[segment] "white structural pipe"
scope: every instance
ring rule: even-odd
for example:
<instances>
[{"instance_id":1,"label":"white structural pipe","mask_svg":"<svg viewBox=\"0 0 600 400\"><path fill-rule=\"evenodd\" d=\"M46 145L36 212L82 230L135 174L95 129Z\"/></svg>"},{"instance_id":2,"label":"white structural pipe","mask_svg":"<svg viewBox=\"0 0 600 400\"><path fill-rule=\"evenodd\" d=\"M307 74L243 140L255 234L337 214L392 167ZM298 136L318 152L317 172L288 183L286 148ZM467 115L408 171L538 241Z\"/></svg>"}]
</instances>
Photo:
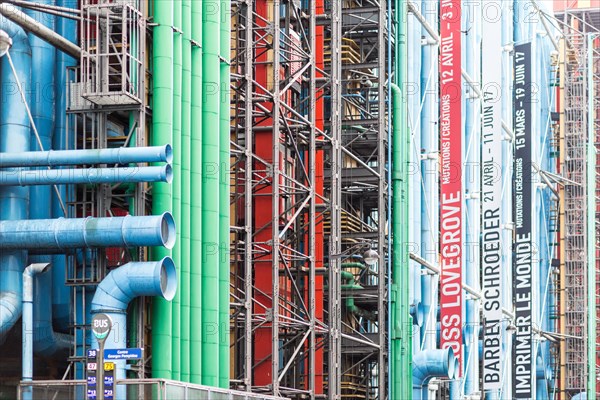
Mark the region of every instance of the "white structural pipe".
<instances>
[{"instance_id":1,"label":"white structural pipe","mask_svg":"<svg viewBox=\"0 0 600 400\"><path fill-rule=\"evenodd\" d=\"M37 263L27 266L23 272L22 327L22 381L28 382L33 380L33 336L34 332L33 325L33 295L34 277L38 274L44 273L49 267L50 263ZM29 400L32 398L32 388L29 386L23 386L23 400Z\"/></svg>"},{"instance_id":2,"label":"white structural pipe","mask_svg":"<svg viewBox=\"0 0 600 400\"><path fill-rule=\"evenodd\" d=\"M0 3L0 13L9 20L20 26L27 31L39 37L45 41L53 45L58 49L70 55L74 58L79 59L81 56L81 48L56 33L50 29L21 11L13 5L4 3Z\"/></svg>"}]
</instances>

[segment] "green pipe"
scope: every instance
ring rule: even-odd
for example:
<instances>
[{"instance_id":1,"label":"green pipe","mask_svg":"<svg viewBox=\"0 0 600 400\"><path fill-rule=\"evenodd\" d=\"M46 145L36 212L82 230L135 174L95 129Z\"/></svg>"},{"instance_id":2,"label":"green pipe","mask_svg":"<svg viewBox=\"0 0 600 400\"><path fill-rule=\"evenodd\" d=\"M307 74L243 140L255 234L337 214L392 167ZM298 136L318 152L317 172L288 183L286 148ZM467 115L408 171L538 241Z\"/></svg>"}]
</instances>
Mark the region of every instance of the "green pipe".
<instances>
[{"instance_id":1,"label":"green pipe","mask_svg":"<svg viewBox=\"0 0 600 400\"><path fill-rule=\"evenodd\" d=\"M154 21L157 25L153 29L153 94L152 145L172 144L172 116L173 108L172 99L173 57L173 3L169 1L154 0ZM172 368L172 353L171 332L172 308L170 303L161 298L154 298L153 302L152 353L152 365L153 377L170 379ZM154 183L152 189L152 211L155 216L172 209L171 186L166 183ZM153 248L152 253L153 259L161 259L166 256L170 256L170 251L164 248Z\"/></svg>"},{"instance_id":2,"label":"green pipe","mask_svg":"<svg viewBox=\"0 0 600 400\"><path fill-rule=\"evenodd\" d=\"M372 321L377 321L377 314L363 309L355 305L355 301L354 297L348 297L345 301L345 306L348 311L349 312L360 317L362 317Z\"/></svg>"},{"instance_id":3,"label":"green pipe","mask_svg":"<svg viewBox=\"0 0 600 400\"><path fill-rule=\"evenodd\" d=\"M181 194L182 186L181 179L182 175L181 168L182 158L181 154L182 150L182 113L181 109L182 93L182 46L183 40L181 31L182 25L182 6L181 1L173 1L174 13L174 26L179 29L174 31L173 92L173 152L174 159L173 190L173 213L174 217L177 222L176 235L178 239L173 249L173 259L177 269L178 289L181 284L181 274L179 269L181 265L181 222ZM180 290L177 290L176 294L172 302L172 379L180 380L180 332L181 328L180 323Z\"/></svg>"},{"instance_id":4,"label":"green pipe","mask_svg":"<svg viewBox=\"0 0 600 400\"><path fill-rule=\"evenodd\" d=\"M408 159L409 135L406 128L402 123L405 115L402 97L402 92L397 85L391 84L393 99L392 163L392 238L392 293L391 338L392 346L391 350L392 370L392 398L412 399L412 385L411 356L412 352L411 323L409 309L409 294L408 259L406 249L406 244L408 237L408 182L407 169L405 165Z\"/></svg>"},{"instance_id":5,"label":"green pipe","mask_svg":"<svg viewBox=\"0 0 600 400\"><path fill-rule=\"evenodd\" d=\"M190 260L190 188L191 140L190 136L191 126L191 85L192 63L191 26L192 22L191 7L191 0L183 0L182 7L183 22L182 87L182 154L181 205L181 286L179 286L181 292L180 327L181 332L180 343L180 381L189 382L190 378Z\"/></svg>"},{"instance_id":6,"label":"green pipe","mask_svg":"<svg viewBox=\"0 0 600 400\"><path fill-rule=\"evenodd\" d=\"M407 121L406 99L404 87L407 80L407 4L405 0L396 0L395 19L397 38L395 44L395 78L400 86L391 83L393 105L392 110L393 121L392 136L392 276L391 345L391 398L412 399L412 324L409 305L409 259L406 245L408 241L408 211L409 181L407 164L409 159L410 137Z\"/></svg>"},{"instance_id":7,"label":"green pipe","mask_svg":"<svg viewBox=\"0 0 600 400\"><path fill-rule=\"evenodd\" d=\"M191 101L191 154L195 155L191 159L190 184L191 188L190 199L190 327L190 354L189 365L190 382L196 384L202 384L202 360L201 356L203 348L202 344L202 272L203 268L202 249L202 133L202 50L200 46L202 42L202 2L191 0L192 26L192 40Z\"/></svg>"},{"instance_id":8,"label":"green pipe","mask_svg":"<svg viewBox=\"0 0 600 400\"><path fill-rule=\"evenodd\" d=\"M377 316L375 313L367 311L355 305L355 298L352 296L350 296L345 299L345 306L348 311L353 314L373 321L377 320ZM342 279L351 282L340 286L344 290L363 290L364 288L359 284L355 283L354 279L355 279L354 275L348 271L340 271ZM341 267L357 267L359 266L364 267L361 263L344 263Z\"/></svg>"},{"instance_id":9,"label":"green pipe","mask_svg":"<svg viewBox=\"0 0 600 400\"><path fill-rule=\"evenodd\" d=\"M220 46L220 9L218 0L202 0L203 23L202 60L203 107L202 112L202 191L203 195L202 200L202 309L202 384L209 386L218 386L219 382L219 251L218 245L219 231L219 154L220 92L219 88L220 78L220 62L219 58Z\"/></svg>"},{"instance_id":10,"label":"green pipe","mask_svg":"<svg viewBox=\"0 0 600 400\"><path fill-rule=\"evenodd\" d=\"M229 315L230 287L230 259L229 252L230 230L230 146L230 61L231 11L231 0L221 0L221 9L220 24L221 28L220 37L220 108L219 113L220 117L219 134L219 174L220 178L219 187L219 238L220 246L219 275L219 387L228 389L230 377L230 342Z\"/></svg>"},{"instance_id":11,"label":"green pipe","mask_svg":"<svg viewBox=\"0 0 600 400\"><path fill-rule=\"evenodd\" d=\"M398 85L390 83L393 103L391 112L393 117L392 136L392 249L392 270L390 339L391 343L391 398L412 399L412 319L410 315L409 294L409 260L407 246L409 234L408 214L409 210L409 180L407 164L410 158L410 135L407 122L407 102L405 86L407 81L407 20L408 16L406 0L396 0L395 9L395 25L397 37L395 43L395 79Z\"/></svg>"},{"instance_id":12,"label":"green pipe","mask_svg":"<svg viewBox=\"0 0 600 400\"><path fill-rule=\"evenodd\" d=\"M350 281L354 281L354 276L351 272L341 270L343 271L340 271L342 279L345 279Z\"/></svg>"},{"instance_id":13,"label":"green pipe","mask_svg":"<svg viewBox=\"0 0 600 400\"><path fill-rule=\"evenodd\" d=\"M587 300L588 312L587 352L588 362L587 385L587 400L596 400L596 349L597 329L596 286L596 192L596 164L595 129L595 113L590 110L594 110L594 56L593 58L594 45L593 41L595 34L587 33L587 41L588 57L587 70L588 96L588 127L587 176L587 190L588 210L587 214L588 250L588 274L587 278L588 296Z\"/></svg>"}]
</instances>

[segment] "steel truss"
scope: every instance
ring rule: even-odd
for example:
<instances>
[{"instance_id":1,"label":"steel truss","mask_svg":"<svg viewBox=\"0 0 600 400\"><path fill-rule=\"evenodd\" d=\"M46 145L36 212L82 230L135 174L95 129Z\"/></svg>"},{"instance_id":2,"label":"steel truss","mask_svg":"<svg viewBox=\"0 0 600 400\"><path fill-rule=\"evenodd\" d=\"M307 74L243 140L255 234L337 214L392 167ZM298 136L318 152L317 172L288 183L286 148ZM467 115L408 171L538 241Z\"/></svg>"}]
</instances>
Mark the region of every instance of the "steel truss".
<instances>
[{"instance_id":1,"label":"steel truss","mask_svg":"<svg viewBox=\"0 0 600 400\"><path fill-rule=\"evenodd\" d=\"M248 390L296 398L353 398L384 399L386 391L386 240L386 81L387 39L385 2L353 1L242 0L233 2L232 23L232 191L232 301L231 326L235 370L233 384ZM368 247L378 251L380 262L368 267L361 256Z\"/></svg>"},{"instance_id":2,"label":"steel truss","mask_svg":"<svg viewBox=\"0 0 600 400\"><path fill-rule=\"evenodd\" d=\"M587 326L589 322L588 296L595 296L597 314L599 285L592 287L588 282L588 268L594 268L597 282L600 276L598 244L600 232L596 231L596 248L592 249L588 248L587 235L586 180L586 149L588 141L588 113L594 113L593 132L596 148L596 197L600 194L599 185L600 158L597 151L600 141L600 104L598 100L598 85L600 85L600 50L599 40L594 41L596 48L588 51L587 33L597 32L600 27L600 11L569 9L556 17L561 22L564 38L561 72L561 85L563 109L561 117L561 174L570 180L564 185L561 221L561 264L560 286L561 332L565 337L561 344L560 388L566 399L587 390L587 374L596 374L596 371L589 371L589 364L587 348L588 338ZM590 77L595 81L596 93L588 93L588 81ZM595 252L596 265L588 265L588 252ZM589 75L588 62L591 53L593 58L592 63L594 70ZM596 207L596 221L600 216L600 208ZM589 96L592 96L592 110L589 109ZM599 343L596 338L596 349Z\"/></svg>"}]
</instances>

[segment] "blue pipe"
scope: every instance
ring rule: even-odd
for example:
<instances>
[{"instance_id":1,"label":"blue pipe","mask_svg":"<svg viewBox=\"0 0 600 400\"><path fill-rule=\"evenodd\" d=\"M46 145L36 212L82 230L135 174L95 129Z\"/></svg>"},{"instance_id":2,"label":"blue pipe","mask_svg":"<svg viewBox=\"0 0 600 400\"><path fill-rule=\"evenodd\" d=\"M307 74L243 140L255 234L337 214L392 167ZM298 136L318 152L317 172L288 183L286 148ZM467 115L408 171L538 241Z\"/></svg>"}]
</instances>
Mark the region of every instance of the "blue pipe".
<instances>
[{"instance_id":1,"label":"blue pipe","mask_svg":"<svg viewBox=\"0 0 600 400\"><path fill-rule=\"evenodd\" d=\"M162 162L171 163L173 158L172 148L169 144L162 146L140 147L126 147L103 149L75 150L39 151L18 153L0 154L0 168L13 167L56 166L79 165L108 164L120 164L139 163ZM67 146L62 144L59 146Z\"/></svg>"},{"instance_id":2,"label":"blue pipe","mask_svg":"<svg viewBox=\"0 0 600 400\"><path fill-rule=\"evenodd\" d=\"M32 53L32 61L31 80L27 82L20 82L24 85L29 84L29 90L33 93L29 105L35 126L39 135L40 145L32 127L30 134L30 150L35 151L51 149L54 130L55 102L55 93L54 76L56 65L56 51L55 47L31 33L27 33ZM30 219L45 219L51 217L51 187L37 187L30 189L30 197L36 201L30 203ZM55 17L35 10L25 9L24 13L50 29L55 31ZM46 5L54 5L54 0L40 0L39 2ZM17 185L15 181L4 184ZM4 181L0 177L0 182Z\"/></svg>"},{"instance_id":3,"label":"blue pipe","mask_svg":"<svg viewBox=\"0 0 600 400\"><path fill-rule=\"evenodd\" d=\"M171 164L167 164L159 167L135 167L113 168L94 168L42 170L22 170L0 171L0 186L27 186L65 184L102 184L152 182L164 182L171 183L173 174Z\"/></svg>"},{"instance_id":4,"label":"blue pipe","mask_svg":"<svg viewBox=\"0 0 600 400\"><path fill-rule=\"evenodd\" d=\"M66 110L67 102L67 68L76 66L79 61L59 50L56 54L55 87L55 130L53 140L53 150L69 150L75 148L75 135L72 125L67 124L67 114ZM69 286L65 285L65 280L67 264L67 258L63 255L55 255L52 260L52 315L56 329L66 330L70 323L73 308L71 298L71 291ZM56 32L73 43L77 45L77 22L71 19L57 17L56 22ZM61 202L55 193L53 193L52 202L52 218L71 217L64 213ZM69 188L65 185L60 185L57 189L64 203L73 197L68 195L72 193L73 187ZM77 0L56 0L56 6L77 8Z\"/></svg>"},{"instance_id":5,"label":"blue pipe","mask_svg":"<svg viewBox=\"0 0 600 400\"><path fill-rule=\"evenodd\" d=\"M419 129L421 96L420 90L417 90L421 72L421 41L413 38L421 38L421 25L412 13L408 13L406 18L407 40L407 56L410 61L410 67L406 69L407 81L403 83L406 94L408 113L407 124L412 134L410 139L408 153L410 157L408 168L409 182L409 223L408 246L417 248L408 248L413 252L420 253L419 247L421 236L421 216L420 209L422 205L421 189L420 156L415 150L421 148L421 130ZM421 265L409 259L410 304L422 304L421 274ZM420 349L421 335L421 329L413 328L412 353L414 354ZM423 320L422 316L413 322L422 325Z\"/></svg>"},{"instance_id":6,"label":"blue pipe","mask_svg":"<svg viewBox=\"0 0 600 400\"><path fill-rule=\"evenodd\" d=\"M30 142L30 123L17 88L16 80L5 55L1 60L0 91L0 96L2 103L0 110L0 153L22 152L29 150ZM22 273L25 264L26 254L22 251L0 251L0 344L4 342L5 336L21 315L22 305ZM20 82L29 82L31 70L31 51L27 36L22 29L0 15L0 29L4 30L11 38L13 43L9 53L12 59L18 78ZM0 187L0 220L21 220L28 218L29 188L15 187ZM29 101L30 91L25 91L25 100Z\"/></svg>"},{"instance_id":7,"label":"blue pipe","mask_svg":"<svg viewBox=\"0 0 600 400\"><path fill-rule=\"evenodd\" d=\"M51 296L53 283L51 273L44 273L36 276L36 281L34 287L34 321L33 326L34 338L33 349L36 354L46 357L50 357L56 355L67 357L70 349L73 344L73 336L63 333L55 332L52 323L52 318L53 312L52 307Z\"/></svg>"},{"instance_id":8,"label":"blue pipe","mask_svg":"<svg viewBox=\"0 0 600 400\"><path fill-rule=\"evenodd\" d=\"M4 250L63 250L86 247L91 248L117 247L154 246L163 246L169 249L173 247L175 240L175 225L172 215L167 212L157 216L127 216L123 217L67 219L0 221L0 249L4 255Z\"/></svg>"},{"instance_id":9,"label":"blue pipe","mask_svg":"<svg viewBox=\"0 0 600 400\"><path fill-rule=\"evenodd\" d=\"M387 17L386 26L388 34L387 49L388 53L387 68L387 97L386 106L388 111L387 116L387 138L388 142L387 155L387 180L388 184L386 196L387 210L386 216L387 220L386 228L391 233L392 217L392 168L391 164L392 160L392 87L392 75L393 71L392 64L392 40L389 39L392 37L392 19L393 13L391 1L387 3ZM386 328L388 332L392 331L391 317L392 315L392 290L387 289L387 314L388 316ZM388 282L392 282L392 266L391 251L388 251L386 257L386 274ZM392 379L388 378L386 383L387 393L392 394ZM387 347L391 352L392 344L392 335L387 334ZM392 376L392 362L388 362L387 369L388 377Z\"/></svg>"},{"instance_id":10,"label":"blue pipe","mask_svg":"<svg viewBox=\"0 0 600 400\"><path fill-rule=\"evenodd\" d=\"M413 399L427 399L427 385L430 380L435 377L442 378L454 378L455 374L456 358L451 347L443 350L438 349L419 351L414 354L413 359L413 379L412 383L413 389Z\"/></svg>"},{"instance_id":11,"label":"blue pipe","mask_svg":"<svg viewBox=\"0 0 600 400\"><path fill-rule=\"evenodd\" d=\"M51 279L51 276L43 272L49 269L50 264L46 263L36 263L27 267L23 273L23 322L22 326L23 334L23 357L22 374L23 380L31 379L33 370L32 359L33 350L37 354L48 357L58 353L66 353L72 344L72 338L68 335L57 333L54 332L49 318L44 315L40 315L39 311L51 315L51 302L47 301L48 293L47 286L40 284L40 278L46 276ZM34 298L36 303L35 310L33 308ZM37 277L38 281L35 285L34 282ZM40 309L38 303L43 304Z\"/></svg>"},{"instance_id":12,"label":"blue pipe","mask_svg":"<svg viewBox=\"0 0 600 400\"><path fill-rule=\"evenodd\" d=\"M126 312L129 302L138 296L159 296L169 301L174 297L177 287L177 282L175 266L170 257L165 257L159 262L131 262L110 272L97 287L91 306L91 314L104 313L111 317L113 327L105 342L105 349L119 349L126 348L127 330ZM116 367L115 379L125 379L126 360L115 361ZM125 388L117 385L115 399L119 400L125 398ZM98 348L97 340L93 336L92 341L92 348Z\"/></svg>"},{"instance_id":13,"label":"blue pipe","mask_svg":"<svg viewBox=\"0 0 600 400\"><path fill-rule=\"evenodd\" d=\"M438 87L439 87L437 58L438 54L438 46L432 41L426 41L421 53L422 63L420 82L421 95L423 103L420 123L421 135L421 147L424 155L438 151L438 127L436 123L438 110ZM423 179L423 190L421 206L421 257L433 264L438 262L438 247L439 216L438 212L439 202L437 159L426 158L420 162ZM437 308L437 287L432 284L433 276L427 273L421 275L422 302L425 316L425 322L421 330L421 337L420 350L435 348L435 335L431 333L435 328L435 315L433 311ZM423 0L421 4L421 10L431 27L437 31L438 27L438 2ZM421 33L422 37L429 39L429 34L423 27Z\"/></svg>"},{"instance_id":14,"label":"blue pipe","mask_svg":"<svg viewBox=\"0 0 600 400\"><path fill-rule=\"evenodd\" d=\"M56 69L56 48L33 34L27 33L32 53L31 76L32 88L30 89L33 95L30 105L33 120L40 139L36 138L34 128L30 132L31 151L48 150L52 147L55 125L55 102L56 94L55 90L54 73ZM49 356L57 352L64 352L68 349L69 341L66 336L61 342L62 335L54 333L52 325L52 308L51 296L53 284L53 274L41 274L36 277L35 289L36 293L34 306L35 328L34 352ZM52 216L51 186L30 188L30 196L37 200L29 205L29 218L34 219L46 219ZM33 10L24 10L26 14L38 21L51 30L55 31L56 17ZM46 256L30 258L30 262L51 262L53 258ZM54 5L55 0L42 0L41 4ZM69 307L65 307L65 311L69 311Z\"/></svg>"},{"instance_id":15,"label":"blue pipe","mask_svg":"<svg viewBox=\"0 0 600 400\"><path fill-rule=\"evenodd\" d=\"M33 288L34 277L39 274L43 274L48 268L50 264L44 263L38 263L27 266L23 273L22 326L22 381L33 381L33 356L34 330L33 323L34 319L33 314L33 298L34 300ZM24 386L22 399L29 400L32 398L32 388L29 386Z\"/></svg>"},{"instance_id":16,"label":"blue pipe","mask_svg":"<svg viewBox=\"0 0 600 400\"><path fill-rule=\"evenodd\" d=\"M413 325L415 325L418 327L422 327L424 322L425 314L423 304L422 302L416 302L415 304L411 304L410 307L410 311L409 311L412 318Z\"/></svg>"}]
</instances>

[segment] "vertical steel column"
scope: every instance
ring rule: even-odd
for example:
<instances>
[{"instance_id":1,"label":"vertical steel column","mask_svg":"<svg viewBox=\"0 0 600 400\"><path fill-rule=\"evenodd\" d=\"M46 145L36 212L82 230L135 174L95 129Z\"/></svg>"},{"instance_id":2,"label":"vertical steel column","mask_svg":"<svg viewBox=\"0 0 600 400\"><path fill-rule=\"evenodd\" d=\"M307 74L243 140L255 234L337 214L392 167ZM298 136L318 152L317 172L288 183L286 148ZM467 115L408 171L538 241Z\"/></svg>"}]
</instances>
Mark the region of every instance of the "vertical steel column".
<instances>
[{"instance_id":1,"label":"vertical steel column","mask_svg":"<svg viewBox=\"0 0 600 400\"><path fill-rule=\"evenodd\" d=\"M244 380L247 390L251 390L253 383L252 363L253 357L252 323L254 306L253 301L253 270L252 255L254 231L253 216L253 152L254 145L253 124L253 71L253 45L254 41L253 18L254 0L247 0L245 8L245 35L244 90L243 97L245 101L244 124L244 138L245 144L244 153L245 159L244 210L245 222L244 231L245 235L244 248L244 258L243 262L244 268L244 326L245 330L244 363Z\"/></svg>"},{"instance_id":2,"label":"vertical steel column","mask_svg":"<svg viewBox=\"0 0 600 400\"><path fill-rule=\"evenodd\" d=\"M309 212L308 217L309 221L308 238L309 254L314 255L308 259L309 266L308 289L309 325L310 334L308 346L308 359L306 375L308 378L307 388L310 394L311 399L315 399L316 387L316 354L315 350L316 346L316 275L315 270L316 264L315 253L316 220L315 222L316 204L316 138L317 134L316 125L316 107L312 105L316 100L316 1L310 1L309 12L309 33L310 67L309 97L311 104L309 108L310 133L309 142L308 157L309 173L308 182L310 190Z\"/></svg>"},{"instance_id":3,"label":"vertical steel column","mask_svg":"<svg viewBox=\"0 0 600 400\"><path fill-rule=\"evenodd\" d=\"M280 396L279 388L280 384L279 373L280 345L279 346L280 284L279 272L280 266L280 244L279 229L280 211L280 167L280 123L281 101L280 85L281 77L280 73L281 63L280 53L281 49L280 23L281 7L281 0L273 0L273 95L272 122L273 126L272 145L272 218L271 222L272 240L270 252L272 257L272 300L271 329L272 341L271 370L273 382L273 395Z\"/></svg>"},{"instance_id":4,"label":"vertical steel column","mask_svg":"<svg viewBox=\"0 0 600 400\"><path fill-rule=\"evenodd\" d=\"M378 86L378 113L377 117L378 129L377 160L378 186L377 214L378 218L377 227L378 231L377 244L377 251L379 256L377 274L377 294L378 298L377 305L378 314L377 329L379 349L377 356L377 383L380 400L386 391L386 367L387 353L385 348L387 341L386 322L387 318L386 283L387 268L385 262L388 249L386 243L387 233L385 228L387 216L387 200L386 195L388 188L387 176L386 172L391 160L386 161L387 149L387 130L392 128L387 126L386 108L387 104L386 75L386 54L387 50L386 39L390 40L391 32L387 31L385 22L387 18L387 0L379 0L378 5L378 20L379 24L377 45L378 55L378 63L377 68L379 81ZM388 81L392 77L387 77Z\"/></svg>"},{"instance_id":5,"label":"vertical steel column","mask_svg":"<svg viewBox=\"0 0 600 400\"><path fill-rule=\"evenodd\" d=\"M596 317L597 298L596 286L596 171L595 122L597 110L594 109L595 93L594 89L596 84L594 73L594 39L598 34L587 33L587 39L587 113L587 185L587 254L588 258L587 269L587 306L588 310L587 325L587 360L588 364L587 373L587 400L596 400L596 392L597 369L596 364L596 328L597 324Z\"/></svg>"},{"instance_id":6,"label":"vertical steel column","mask_svg":"<svg viewBox=\"0 0 600 400\"><path fill-rule=\"evenodd\" d=\"M340 262L337 256L341 251L341 181L342 158L341 149L342 97L342 68L341 52L342 30L342 3L334 0L331 4L331 124L332 150L331 183L330 214L330 233L329 252L330 256L329 265L328 311L329 315L328 326L329 343L328 352L328 400L341 400L341 310L340 299L341 291Z\"/></svg>"}]
</instances>

